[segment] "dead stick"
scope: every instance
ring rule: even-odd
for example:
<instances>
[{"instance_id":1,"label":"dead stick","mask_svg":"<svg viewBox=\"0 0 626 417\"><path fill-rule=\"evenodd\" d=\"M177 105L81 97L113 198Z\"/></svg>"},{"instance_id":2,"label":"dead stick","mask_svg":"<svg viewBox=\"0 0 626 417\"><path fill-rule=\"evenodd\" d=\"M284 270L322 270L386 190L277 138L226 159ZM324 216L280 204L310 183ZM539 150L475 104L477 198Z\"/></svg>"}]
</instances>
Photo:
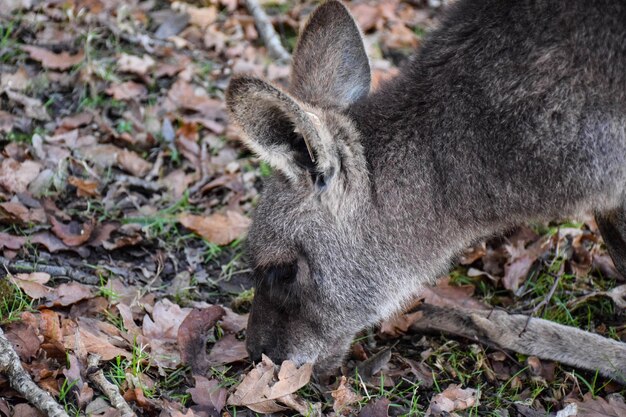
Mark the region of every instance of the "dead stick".
<instances>
[{"instance_id":1,"label":"dead stick","mask_svg":"<svg viewBox=\"0 0 626 417\"><path fill-rule=\"evenodd\" d=\"M117 386L107 380L102 370L99 367L100 355L90 354L88 360L88 378L110 401L113 406L122 413L122 417L136 417L136 415L120 393Z\"/></svg>"},{"instance_id":2,"label":"dead stick","mask_svg":"<svg viewBox=\"0 0 626 417\"><path fill-rule=\"evenodd\" d=\"M281 43L280 39L268 17L264 10L259 4L257 0L245 0L245 3L248 10L253 17L257 28L270 54L275 58L285 62L289 62L291 58L290 54L285 49Z\"/></svg>"},{"instance_id":3,"label":"dead stick","mask_svg":"<svg viewBox=\"0 0 626 417\"><path fill-rule=\"evenodd\" d=\"M8 377L11 387L37 408L50 417L69 417L64 408L59 405L50 394L39 387L31 378L22 366L19 358L13 347L0 328L0 373L4 374Z\"/></svg>"},{"instance_id":4,"label":"dead stick","mask_svg":"<svg viewBox=\"0 0 626 417\"><path fill-rule=\"evenodd\" d=\"M70 268L59 266L43 264L36 264L23 261L12 261L4 257L0 256L0 262L6 269L9 273L22 273L43 272L55 277L67 277L73 280L93 285L98 283L98 278L94 275L90 275Z\"/></svg>"},{"instance_id":5,"label":"dead stick","mask_svg":"<svg viewBox=\"0 0 626 417\"><path fill-rule=\"evenodd\" d=\"M537 318L529 320L526 315L513 315L497 310L491 311L469 310L457 308L444 308L424 303L418 310L423 313L410 327L416 331L436 331L456 335L488 344L492 343L501 348L547 360L551 360L582 369L592 370L626 384L626 344L572 327ZM525 325L527 330L521 332Z\"/></svg>"}]
</instances>

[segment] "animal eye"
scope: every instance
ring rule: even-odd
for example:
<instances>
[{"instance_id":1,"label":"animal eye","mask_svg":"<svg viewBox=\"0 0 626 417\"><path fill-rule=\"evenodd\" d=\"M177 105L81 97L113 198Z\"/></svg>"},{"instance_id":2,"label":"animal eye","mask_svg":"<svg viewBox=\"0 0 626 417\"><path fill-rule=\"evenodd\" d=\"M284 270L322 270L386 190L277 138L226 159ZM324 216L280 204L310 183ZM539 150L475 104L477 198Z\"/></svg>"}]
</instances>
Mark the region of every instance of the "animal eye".
<instances>
[{"instance_id":1,"label":"animal eye","mask_svg":"<svg viewBox=\"0 0 626 417\"><path fill-rule=\"evenodd\" d=\"M295 282L298 270L298 266L296 262L287 264L281 264L272 266L267 269L264 274L265 275L262 279L265 283L271 286L281 286Z\"/></svg>"}]
</instances>

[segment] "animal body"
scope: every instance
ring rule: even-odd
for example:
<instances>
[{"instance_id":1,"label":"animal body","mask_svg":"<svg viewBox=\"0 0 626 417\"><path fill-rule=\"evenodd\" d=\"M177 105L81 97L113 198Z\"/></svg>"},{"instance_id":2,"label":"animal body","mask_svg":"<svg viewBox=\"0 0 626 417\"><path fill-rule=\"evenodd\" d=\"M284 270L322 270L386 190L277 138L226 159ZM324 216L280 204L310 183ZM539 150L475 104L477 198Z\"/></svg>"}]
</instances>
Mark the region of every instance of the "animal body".
<instances>
[{"instance_id":1,"label":"animal body","mask_svg":"<svg viewBox=\"0 0 626 417\"><path fill-rule=\"evenodd\" d=\"M592 211L619 272L626 274L626 2L615 0L460 0L451 6L439 28L431 32L397 77L370 93L370 68L358 28L346 8L337 1L326 2L313 13L302 33L293 57L291 83L287 91L252 76L233 77L226 96L231 118L241 127L246 145L274 168L255 213L247 244L256 283L256 293L247 330L247 344L253 360L264 353L276 361L315 362L317 370L325 371L339 365L356 333L401 309L405 302L444 273L461 250L478 240L530 221L546 221ZM626 347L615 341L610 361L594 361L603 374L614 375L626 369ZM562 356L574 363L587 361L574 340L564 340Z\"/></svg>"}]
</instances>

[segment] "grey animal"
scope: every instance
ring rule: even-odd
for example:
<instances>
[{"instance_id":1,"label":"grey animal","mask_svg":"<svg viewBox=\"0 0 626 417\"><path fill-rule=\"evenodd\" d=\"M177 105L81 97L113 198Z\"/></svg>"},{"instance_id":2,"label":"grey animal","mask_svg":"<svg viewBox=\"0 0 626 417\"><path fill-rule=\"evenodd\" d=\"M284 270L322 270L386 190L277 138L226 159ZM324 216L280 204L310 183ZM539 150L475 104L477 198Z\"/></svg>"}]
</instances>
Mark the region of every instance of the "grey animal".
<instances>
[{"instance_id":1,"label":"grey animal","mask_svg":"<svg viewBox=\"0 0 626 417\"><path fill-rule=\"evenodd\" d=\"M370 68L359 30L346 8L338 1L328 1L313 12L302 32L293 57L290 87L287 91L252 76L234 76L227 91L227 104L233 121L241 127L245 144L275 170L266 183L247 240L249 259L256 279L256 291L247 331L247 344L251 357L257 361L263 352L276 361L314 362L319 373L339 366L356 333L399 311L417 293L445 272L466 246L525 222L541 222L593 211L603 237L619 271L626 276L626 2L618 0L461 0L451 5L439 28L431 32L397 77L370 93ZM596 347L581 350L577 340L562 339L558 334L550 337L557 345L536 348L535 354L597 369L606 375L626 377L626 343L610 342L606 354L589 357Z\"/></svg>"}]
</instances>

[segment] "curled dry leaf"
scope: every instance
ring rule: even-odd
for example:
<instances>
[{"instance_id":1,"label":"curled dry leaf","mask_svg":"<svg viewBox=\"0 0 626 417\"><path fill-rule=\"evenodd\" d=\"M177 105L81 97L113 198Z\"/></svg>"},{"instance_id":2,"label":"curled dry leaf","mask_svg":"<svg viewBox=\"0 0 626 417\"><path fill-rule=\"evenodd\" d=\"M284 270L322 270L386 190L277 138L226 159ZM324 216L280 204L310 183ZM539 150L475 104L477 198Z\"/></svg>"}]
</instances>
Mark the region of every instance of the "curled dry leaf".
<instances>
[{"instance_id":1,"label":"curled dry leaf","mask_svg":"<svg viewBox=\"0 0 626 417\"><path fill-rule=\"evenodd\" d=\"M66 349L71 349L80 358L86 358L88 353L96 354L102 357L102 360L107 361L111 360L118 356L129 358L132 356L129 352L116 346L112 343L113 337L105 333L91 322L80 320L72 331L66 330L63 342Z\"/></svg>"},{"instance_id":2,"label":"curled dry leaf","mask_svg":"<svg viewBox=\"0 0 626 417\"><path fill-rule=\"evenodd\" d=\"M35 282L41 284L46 284L51 278L50 274L43 272L33 272L31 273L24 273L16 274L16 278L25 281Z\"/></svg>"},{"instance_id":3,"label":"curled dry leaf","mask_svg":"<svg viewBox=\"0 0 626 417\"><path fill-rule=\"evenodd\" d=\"M358 24L359 28L364 32L367 32L375 28L379 23L382 24L382 17L381 13L380 8L374 5L363 3L358 3L360 4L353 5L350 10Z\"/></svg>"},{"instance_id":4,"label":"curled dry leaf","mask_svg":"<svg viewBox=\"0 0 626 417\"><path fill-rule=\"evenodd\" d=\"M37 299L48 298L54 290L44 285L46 281L42 275L36 277L32 277L33 274L19 274L11 277L11 281L27 294L30 298ZM44 275L48 275L48 279L51 277L47 274Z\"/></svg>"},{"instance_id":5,"label":"curled dry leaf","mask_svg":"<svg viewBox=\"0 0 626 417\"><path fill-rule=\"evenodd\" d=\"M340 382L338 386L335 390L331 391L331 394L334 400L333 405L333 410L337 413L341 414L345 411L350 412L351 410L347 407L356 403L361 400L361 396L355 393L349 385L347 385L347 380L345 376L341 376Z\"/></svg>"},{"instance_id":6,"label":"curled dry leaf","mask_svg":"<svg viewBox=\"0 0 626 417\"><path fill-rule=\"evenodd\" d=\"M194 86L179 78L173 85L168 93L168 98L178 107L183 109L192 110L200 113L204 116L212 119L223 118L223 103L215 99L209 98L205 90Z\"/></svg>"},{"instance_id":7,"label":"curled dry leaf","mask_svg":"<svg viewBox=\"0 0 626 417\"><path fill-rule=\"evenodd\" d=\"M9 89L16 91L22 91L28 88L30 82L30 78L27 73L24 67L20 67L14 74L6 73L0 74L0 90Z\"/></svg>"},{"instance_id":8,"label":"curled dry leaf","mask_svg":"<svg viewBox=\"0 0 626 417\"><path fill-rule=\"evenodd\" d=\"M32 223L39 224L46 223L46 218L45 211L41 208L31 209L18 202L10 202L0 203L0 221L9 223L26 224Z\"/></svg>"},{"instance_id":9,"label":"curled dry leaf","mask_svg":"<svg viewBox=\"0 0 626 417\"><path fill-rule=\"evenodd\" d=\"M0 110L0 132L8 133L12 131L14 126L17 121L18 120L16 116L14 116L6 111Z\"/></svg>"},{"instance_id":10,"label":"curled dry leaf","mask_svg":"<svg viewBox=\"0 0 626 417\"><path fill-rule=\"evenodd\" d=\"M40 340L35 329L29 324L22 322L16 322L9 326L5 333L6 338L11 342L19 356L24 361L28 361L36 356L41 344Z\"/></svg>"},{"instance_id":11,"label":"curled dry leaf","mask_svg":"<svg viewBox=\"0 0 626 417\"><path fill-rule=\"evenodd\" d=\"M83 61L84 57L84 53L82 51L74 55L70 55L67 51L57 54L46 49L30 45L22 46L23 50L27 51L32 59L39 61L44 68L60 70L66 70Z\"/></svg>"},{"instance_id":12,"label":"curled dry leaf","mask_svg":"<svg viewBox=\"0 0 626 417\"><path fill-rule=\"evenodd\" d=\"M29 242L35 244L39 244L45 247L49 252L53 253L61 251L65 251L70 250L74 251L82 256L87 256L89 253L89 249L82 247L70 247L66 245L58 238L50 232L40 232L30 237Z\"/></svg>"},{"instance_id":13,"label":"curled dry leaf","mask_svg":"<svg viewBox=\"0 0 626 417\"><path fill-rule=\"evenodd\" d=\"M384 33L381 40L384 46L392 50L411 50L417 47L419 40L414 32L402 23L399 22L392 25L389 32Z\"/></svg>"},{"instance_id":14,"label":"curled dry leaf","mask_svg":"<svg viewBox=\"0 0 626 417\"><path fill-rule=\"evenodd\" d=\"M0 231L0 249L18 250L24 245L26 241L25 237L11 235Z\"/></svg>"},{"instance_id":15,"label":"curled dry leaf","mask_svg":"<svg viewBox=\"0 0 626 417\"><path fill-rule=\"evenodd\" d=\"M449 276L437 281L437 285L433 287L425 287L420 296L423 298L425 303L443 307L447 306L477 309L487 309L488 306L472 297L476 288L472 285L451 285Z\"/></svg>"},{"instance_id":16,"label":"curled dry leaf","mask_svg":"<svg viewBox=\"0 0 626 417\"><path fill-rule=\"evenodd\" d=\"M94 229L94 221L89 221L83 224L73 221L67 224L58 221L54 216L50 216L50 221L52 225L52 230L55 234L58 237L62 240L64 244L71 247L81 245L89 240Z\"/></svg>"},{"instance_id":17,"label":"curled dry leaf","mask_svg":"<svg viewBox=\"0 0 626 417\"><path fill-rule=\"evenodd\" d=\"M520 285L526 278L535 260L528 256L523 256L513 260L505 266L505 273L502 281L505 288L513 292L517 291Z\"/></svg>"},{"instance_id":18,"label":"curled dry leaf","mask_svg":"<svg viewBox=\"0 0 626 417\"><path fill-rule=\"evenodd\" d=\"M241 361L247 358L248 354L245 346L245 342L237 339L234 335L230 334L225 336L216 342L212 348L207 358L209 363L214 364L227 364Z\"/></svg>"},{"instance_id":19,"label":"curled dry leaf","mask_svg":"<svg viewBox=\"0 0 626 417\"><path fill-rule=\"evenodd\" d=\"M5 93L9 98L11 100L23 106L26 116L37 120L46 121L50 120L50 116L48 114L46 109L41 100L35 98L29 97L23 94L10 90L6 90Z\"/></svg>"},{"instance_id":20,"label":"curled dry leaf","mask_svg":"<svg viewBox=\"0 0 626 417\"><path fill-rule=\"evenodd\" d=\"M250 219L237 212L228 210L226 213L216 213L207 217L189 214L180 214L179 219L180 223L185 227L211 242L220 245L226 245L239 238L243 237L247 231L250 224Z\"/></svg>"},{"instance_id":21,"label":"curled dry leaf","mask_svg":"<svg viewBox=\"0 0 626 417\"><path fill-rule=\"evenodd\" d=\"M89 124L93 119L93 114L87 112L83 112L74 115L66 117L60 120L59 126L63 128L69 130L75 129L82 126Z\"/></svg>"},{"instance_id":22,"label":"curled dry leaf","mask_svg":"<svg viewBox=\"0 0 626 417\"><path fill-rule=\"evenodd\" d=\"M90 287L76 282L71 282L67 284L62 284L55 288L53 293L47 296L48 301L47 306L68 306L82 300L92 298L93 296Z\"/></svg>"},{"instance_id":23,"label":"curled dry leaf","mask_svg":"<svg viewBox=\"0 0 626 417\"><path fill-rule=\"evenodd\" d=\"M28 186L38 175L41 169L41 165L36 162L28 160L21 162L11 159L4 159L0 167L0 185L9 192L14 193L22 193L26 191Z\"/></svg>"},{"instance_id":24,"label":"curled dry leaf","mask_svg":"<svg viewBox=\"0 0 626 417\"><path fill-rule=\"evenodd\" d=\"M195 388L190 388L186 391L192 396L192 400L201 407L199 411L208 411L209 415L219 414L226 404L227 390L219 386L219 382L214 379L210 380L202 376L194 375L195 383Z\"/></svg>"},{"instance_id":25,"label":"curled dry leaf","mask_svg":"<svg viewBox=\"0 0 626 417\"><path fill-rule=\"evenodd\" d=\"M163 299L155 304L153 309L152 318L146 314L143 323L143 332L145 337L152 338L157 338L168 339L173 341L177 340L179 328L191 310L190 308L182 308L167 299Z\"/></svg>"},{"instance_id":26,"label":"curled dry leaf","mask_svg":"<svg viewBox=\"0 0 626 417\"><path fill-rule=\"evenodd\" d=\"M114 84L107 88L106 93L112 96L116 100L137 100L143 97L147 94L147 88L142 84L137 83L132 81L128 81L120 84Z\"/></svg>"},{"instance_id":27,"label":"curled dry leaf","mask_svg":"<svg viewBox=\"0 0 626 417\"><path fill-rule=\"evenodd\" d=\"M389 399L385 398L382 398L375 401L369 403L363 408L359 414L359 417L388 417L388 410L390 403Z\"/></svg>"},{"instance_id":28,"label":"curled dry leaf","mask_svg":"<svg viewBox=\"0 0 626 417\"><path fill-rule=\"evenodd\" d=\"M258 413L269 413L283 411L288 407L278 404L282 402L286 405L299 407L297 400L293 394L299 389L308 383L312 374L313 364L304 364L298 369L292 361L284 361L276 378L275 373L275 367L272 361L264 354L261 362L245 376L243 380L228 400L229 405L245 406Z\"/></svg>"},{"instance_id":29,"label":"curled dry leaf","mask_svg":"<svg viewBox=\"0 0 626 417\"><path fill-rule=\"evenodd\" d=\"M118 69L123 72L127 72L136 74L141 75L146 75L152 68L156 63L153 58L148 55L144 55L143 57L140 57L123 53L120 57L118 61Z\"/></svg>"},{"instance_id":30,"label":"curled dry leaf","mask_svg":"<svg viewBox=\"0 0 626 417\"><path fill-rule=\"evenodd\" d=\"M190 18L189 22L194 25L198 26L202 29L204 29L208 26L216 21L218 17L218 11L216 7L212 6L200 8L190 6L185 9Z\"/></svg>"},{"instance_id":31,"label":"curled dry leaf","mask_svg":"<svg viewBox=\"0 0 626 417\"><path fill-rule=\"evenodd\" d=\"M613 395L609 396L608 401L600 397L595 398L589 393L584 396L583 401L573 401L572 403L577 405L577 417L621 417L626 416L626 404L621 396Z\"/></svg>"},{"instance_id":32,"label":"curled dry leaf","mask_svg":"<svg viewBox=\"0 0 626 417\"><path fill-rule=\"evenodd\" d=\"M432 417L445 416L452 412L457 411L464 410L478 404L479 398L479 394L477 390L471 388L463 389L456 385L452 384L442 392L434 396L428 409L426 412L426 417Z\"/></svg>"},{"instance_id":33,"label":"curled dry leaf","mask_svg":"<svg viewBox=\"0 0 626 417\"><path fill-rule=\"evenodd\" d=\"M181 360L190 364L193 372L199 374L203 373L208 369L209 363L206 352L206 344L208 336L208 332L224 314L224 309L219 306L212 306L204 309L195 309L190 312L180 325L177 336L178 346L181 356Z\"/></svg>"},{"instance_id":34,"label":"curled dry leaf","mask_svg":"<svg viewBox=\"0 0 626 417\"><path fill-rule=\"evenodd\" d=\"M97 181L87 180L72 176L71 175L68 179L69 184L73 185L77 190L77 197L95 197L99 194L97 189L98 189L99 184Z\"/></svg>"},{"instance_id":35,"label":"curled dry leaf","mask_svg":"<svg viewBox=\"0 0 626 417\"><path fill-rule=\"evenodd\" d=\"M133 175L139 177L143 177L152 169L152 164L148 162L142 158L135 152L123 149L117 154L117 161L122 169L126 170Z\"/></svg>"}]
</instances>

